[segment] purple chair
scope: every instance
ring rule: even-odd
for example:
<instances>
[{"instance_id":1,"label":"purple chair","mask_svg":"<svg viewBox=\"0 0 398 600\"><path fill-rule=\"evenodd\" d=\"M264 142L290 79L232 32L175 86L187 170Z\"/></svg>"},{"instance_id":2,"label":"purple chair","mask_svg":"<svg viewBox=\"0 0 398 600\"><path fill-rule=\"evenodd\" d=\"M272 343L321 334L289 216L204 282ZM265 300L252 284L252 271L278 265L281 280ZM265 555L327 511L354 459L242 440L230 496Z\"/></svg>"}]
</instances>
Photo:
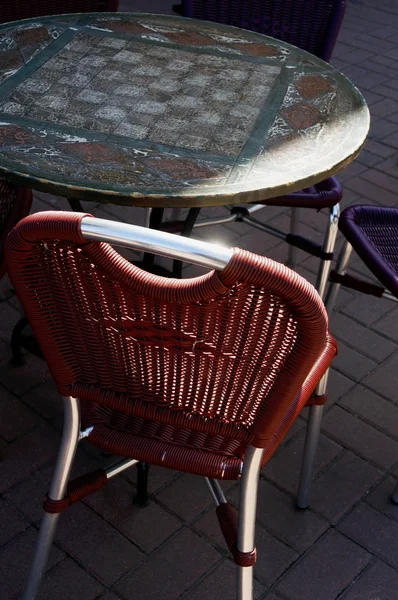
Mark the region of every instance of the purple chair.
<instances>
[{"instance_id":1,"label":"purple chair","mask_svg":"<svg viewBox=\"0 0 398 600\"><path fill-rule=\"evenodd\" d=\"M324 60L329 61L333 50L346 8L347 0L183 0L181 13L185 16L196 19L212 21L239 27L280 39L308 51Z\"/></svg>"},{"instance_id":2,"label":"purple chair","mask_svg":"<svg viewBox=\"0 0 398 600\"><path fill-rule=\"evenodd\" d=\"M398 208L391 208L376 206L350 206L343 211L340 218L339 227L346 239L345 243L342 248L335 268L330 275L331 284L326 299L326 305L329 311L333 308L338 291L341 285L370 295L387 298L396 302L398 301ZM382 285L369 282L355 275L347 274L346 269L353 248L361 259ZM391 498L394 503L398 504L398 482Z\"/></svg>"}]
</instances>

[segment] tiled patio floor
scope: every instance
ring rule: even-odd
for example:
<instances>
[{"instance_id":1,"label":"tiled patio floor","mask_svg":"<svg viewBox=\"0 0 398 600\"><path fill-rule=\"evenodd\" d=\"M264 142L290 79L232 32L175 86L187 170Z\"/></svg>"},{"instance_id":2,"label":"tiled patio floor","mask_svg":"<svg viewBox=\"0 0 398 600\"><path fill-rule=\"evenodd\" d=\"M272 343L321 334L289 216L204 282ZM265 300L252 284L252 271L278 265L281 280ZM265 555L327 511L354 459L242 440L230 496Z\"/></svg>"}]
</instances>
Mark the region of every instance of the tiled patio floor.
<instances>
[{"instance_id":1,"label":"tiled patio floor","mask_svg":"<svg viewBox=\"0 0 398 600\"><path fill-rule=\"evenodd\" d=\"M398 508L388 500L398 477L398 308L393 303L342 291L330 328L340 341L340 353L334 364L318 456L311 505L307 511L295 510L294 499L304 433L305 415L296 422L287 439L262 474L259 493L257 540L259 557L255 572L257 600L398 600ZM44 600L231 600L234 596L234 570L218 530L211 501L202 479L153 467L150 483L153 500L146 509L132 507L135 471L116 477L107 487L67 511L61 521L40 596ZM42 498L47 488L62 422L61 406L44 363L29 355L22 369L9 366L9 342L12 327L20 313L8 281L2 280L0 298L0 600L19 599L36 539ZM332 62L359 86L371 107L372 123L369 140L359 159L340 175L345 188L344 205L355 203L398 205L398 0L351 0ZM201 236L246 248L282 261L287 257L286 245L239 224L201 231ZM95 215L142 223L144 210L86 205ZM133 11L171 12L170 0L122 0L121 9ZM326 216L305 209L300 212L301 230L320 240ZM82 447L77 465L79 473L98 464L98 455ZM38 194L33 209L67 208L65 201ZM317 261L300 252L299 271L313 281ZM287 211L271 208L267 214L272 223L287 226ZM236 485L226 486L230 500L237 502ZM352 260L352 268L364 272L359 260Z\"/></svg>"}]
</instances>

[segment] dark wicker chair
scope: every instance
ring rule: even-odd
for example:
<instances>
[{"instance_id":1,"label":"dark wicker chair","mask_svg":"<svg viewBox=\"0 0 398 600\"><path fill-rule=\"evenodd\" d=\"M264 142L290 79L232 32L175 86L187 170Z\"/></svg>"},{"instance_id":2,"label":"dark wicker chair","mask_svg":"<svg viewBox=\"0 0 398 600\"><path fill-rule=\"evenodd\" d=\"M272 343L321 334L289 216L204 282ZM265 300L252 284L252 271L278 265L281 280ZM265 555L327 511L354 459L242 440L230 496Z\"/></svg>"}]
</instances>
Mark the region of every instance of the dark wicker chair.
<instances>
[{"instance_id":1,"label":"dark wicker chair","mask_svg":"<svg viewBox=\"0 0 398 600\"><path fill-rule=\"evenodd\" d=\"M283 40L296 46L302 48L326 61L330 60L344 14L347 0L182 0L182 14L187 17L217 22L247 29Z\"/></svg>"},{"instance_id":2,"label":"dark wicker chair","mask_svg":"<svg viewBox=\"0 0 398 600\"><path fill-rule=\"evenodd\" d=\"M0 23L49 15L89 12L116 12L118 8L118 0L84 0L84 3L80 0L14 0L10 1L5 1L0 4Z\"/></svg>"},{"instance_id":3,"label":"dark wicker chair","mask_svg":"<svg viewBox=\"0 0 398 600\"><path fill-rule=\"evenodd\" d=\"M331 273L330 278L331 282L326 301L328 308L332 311L340 285L371 295L387 298L396 302L398 301L398 209L378 206L353 206L345 209L341 214L339 227L346 239L339 256L335 269ZM369 269L383 285L378 285L346 272L352 249L355 251ZM398 505L398 483L392 495L392 501Z\"/></svg>"},{"instance_id":4,"label":"dark wicker chair","mask_svg":"<svg viewBox=\"0 0 398 600\"><path fill-rule=\"evenodd\" d=\"M55 472L45 503L37 550L24 600L35 599L60 512L106 483L109 477L140 461L204 476L211 489L223 534L238 566L237 599L252 600L252 568L255 561L254 528L259 469L269 460L330 364L336 352L336 343L328 333L326 312L317 291L299 275L274 261L237 249L232 250L165 233L68 212L52 212L33 215L20 222L7 239L6 257L9 275L38 340L65 406L64 430ZM183 280L158 277L130 264L105 242L110 239L115 243L180 259L218 269L196 278ZM82 437L106 452L126 457L121 463L68 482L77 444ZM242 479L239 515L227 502L218 483L218 479Z\"/></svg>"},{"instance_id":5,"label":"dark wicker chair","mask_svg":"<svg viewBox=\"0 0 398 600\"><path fill-rule=\"evenodd\" d=\"M30 190L16 187L10 184L4 180L0 179L0 279L4 276L6 269L4 259L4 249L7 236L13 227L17 224L19 220L28 215L30 211L32 202L32 194Z\"/></svg>"},{"instance_id":6,"label":"dark wicker chair","mask_svg":"<svg viewBox=\"0 0 398 600\"><path fill-rule=\"evenodd\" d=\"M326 61L330 60L347 4L347 0L183 0L180 11L184 16L212 21L244 28L274 37L295 45L310 52ZM225 222L231 221L231 215L236 220L241 221L260 230L283 239L289 244L289 252L288 265L294 268L296 261L296 247L306 251L320 259L316 287L322 298L325 292L338 229L339 206L342 196L342 189L336 178L332 177L312 187L272 200L262 203L267 206L276 205L292 208L290 229L288 233L276 229L253 217L257 210L261 208L261 204L243 207L228 207L229 213L225 218ZM316 406L311 409L308 424L303 463L307 470L301 474L297 503L300 508L306 508L309 503L309 494L312 471L320 428L323 406ZM322 246L299 234L297 208L329 209L330 215L325 238ZM317 392L326 399L326 378ZM217 223L222 223L222 218L217 216Z\"/></svg>"}]
</instances>

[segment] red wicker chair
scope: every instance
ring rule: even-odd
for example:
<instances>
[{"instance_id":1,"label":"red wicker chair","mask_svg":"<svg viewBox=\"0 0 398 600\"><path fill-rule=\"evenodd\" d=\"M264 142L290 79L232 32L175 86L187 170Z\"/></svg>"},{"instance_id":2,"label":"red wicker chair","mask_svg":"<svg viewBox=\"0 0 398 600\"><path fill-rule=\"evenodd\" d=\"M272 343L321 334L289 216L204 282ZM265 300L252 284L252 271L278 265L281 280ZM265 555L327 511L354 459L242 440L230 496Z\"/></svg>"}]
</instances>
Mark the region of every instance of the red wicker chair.
<instances>
[{"instance_id":1,"label":"red wicker chair","mask_svg":"<svg viewBox=\"0 0 398 600\"><path fill-rule=\"evenodd\" d=\"M4 180L0 179L0 279L4 276L6 269L4 261L4 248L7 235L18 222L21 219L29 214L32 202L32 196L31 191L13 186Z\"/></svg>"},{"instance_id":2,"label":"red wicker chair","mask_svg":"<svg viewBox=\"0 0 398 600\"><path fill-rule=\"evenodd\" d=\"M283 265L239 249L231 250L165 233L68 212L51 212L32 215L20 222L7 239L6 258L10 277L41 347L65 406L64 431L53 480L46 498L37 551L24 599L34 600L61 510L104 485L109 477L140 461L205 476L212 491L222 531L238 567L237 599L252 600L252 567L255 561L254 527L259 469L268 461L299 413L312 397L312 393L336 354L336 345L327 328L327 315L319 295L307 281ZM217 269L195 279L166 279L141 270L121 257L105 240L142 250L147 250ZM77 444L82 436L105 452L127 457L122 463L67 483ZM239 517L225 499L216 479L242 479Z\"/></svg>"}]
</instances>

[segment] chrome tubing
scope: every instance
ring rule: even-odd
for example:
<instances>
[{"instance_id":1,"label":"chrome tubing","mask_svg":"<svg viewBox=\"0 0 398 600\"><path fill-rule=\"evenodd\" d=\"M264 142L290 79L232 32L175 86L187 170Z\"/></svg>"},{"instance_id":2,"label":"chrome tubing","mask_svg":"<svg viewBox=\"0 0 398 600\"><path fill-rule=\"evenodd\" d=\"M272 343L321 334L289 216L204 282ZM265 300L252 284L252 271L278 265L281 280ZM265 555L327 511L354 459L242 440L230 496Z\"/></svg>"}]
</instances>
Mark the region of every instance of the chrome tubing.
<instances>
[{"instance_id":1,"label":"chrome tubing","mask_svg":"<svg viewBox=\"0 0 398 600\"><path fill-rule=\"evenodd\" d=\"M160 231L133 225L92 217L83 217L81 223L81 232L85 239L95 241L100 241L135 249L189 262L210 268L221 270L227 265L233 254L232 249Z\"/></svg>"}]
</instances>

